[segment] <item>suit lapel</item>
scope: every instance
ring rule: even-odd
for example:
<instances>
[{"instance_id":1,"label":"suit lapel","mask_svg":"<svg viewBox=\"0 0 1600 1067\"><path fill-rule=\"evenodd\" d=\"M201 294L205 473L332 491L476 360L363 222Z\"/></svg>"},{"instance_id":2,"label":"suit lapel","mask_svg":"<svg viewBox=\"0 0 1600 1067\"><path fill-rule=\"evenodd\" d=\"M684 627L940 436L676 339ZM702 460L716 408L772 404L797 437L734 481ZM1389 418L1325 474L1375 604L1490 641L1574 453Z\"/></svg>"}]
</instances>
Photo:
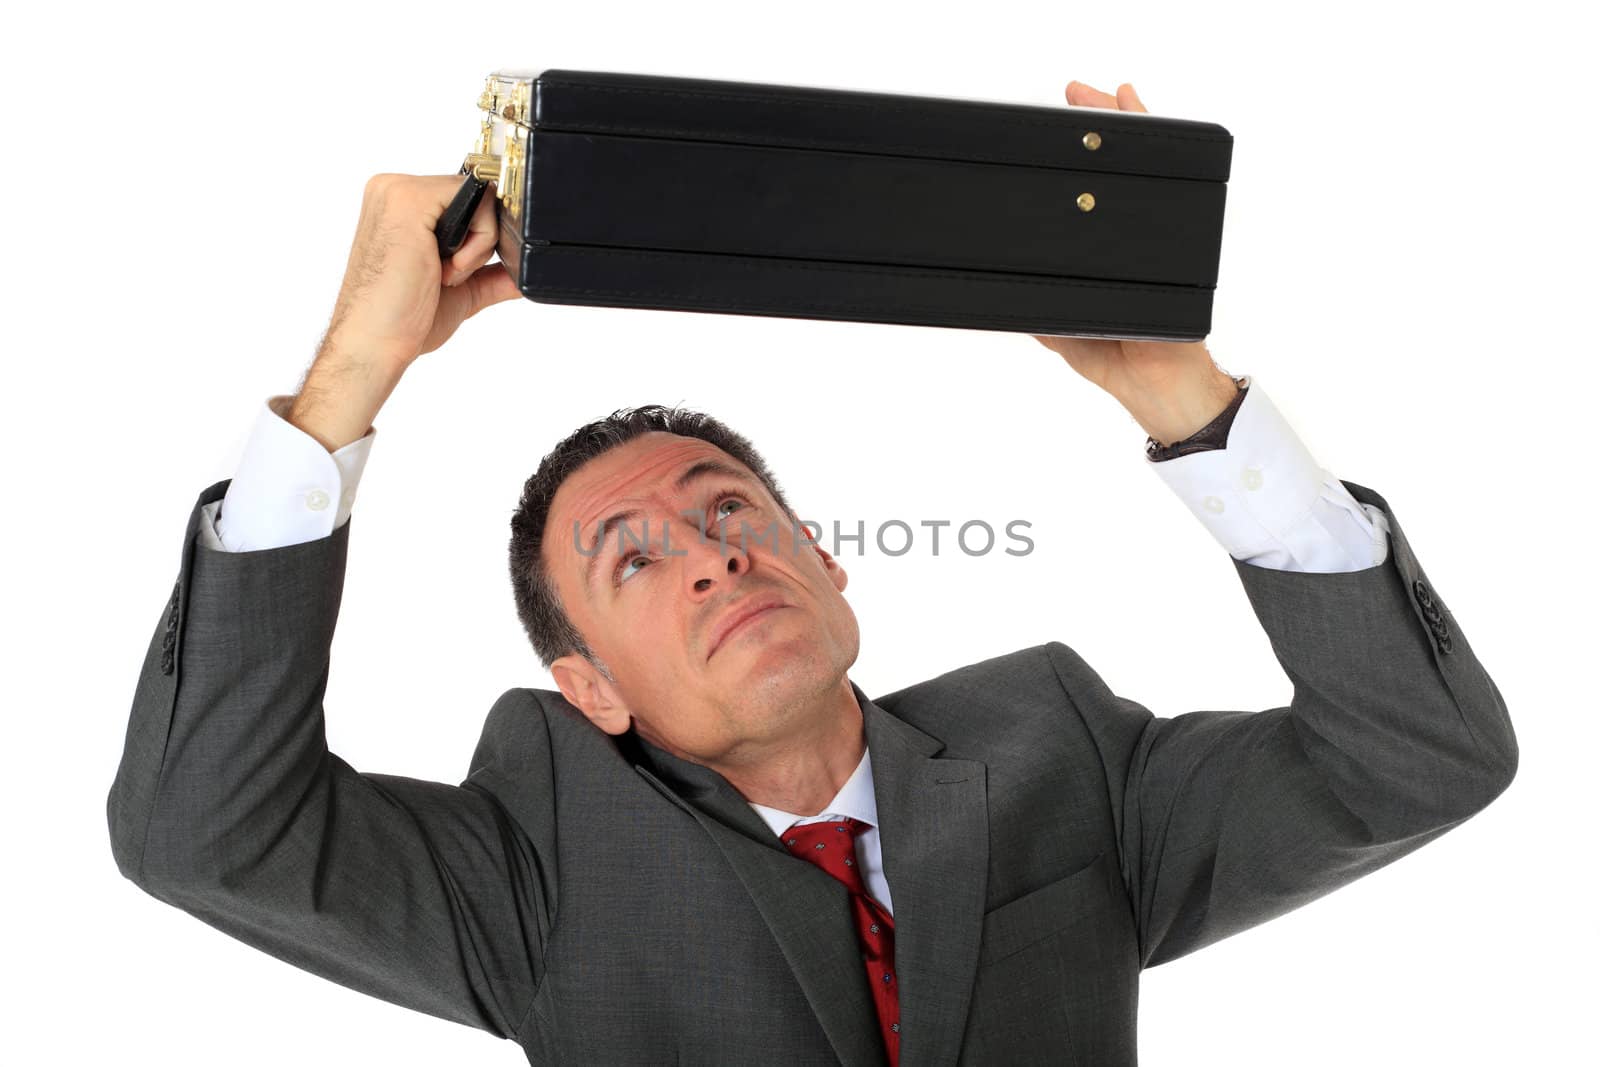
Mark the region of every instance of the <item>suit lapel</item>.
<instances>
[{"instance_id":1,"label":"suit lapel","mask_svg":"<svg viewBox=\"0 0 1600 1067\"><path fill-rule=\"evenodd\" d=\"M885 873L892 896L895 937L894 954L899 989L901 1064L955 1063L963 1036L975 974L987 888L988 840L986 765L976 760L933 758L945 744L877 706L855 689L864 710L879 819Z\"/></svg>"},{"instance_id":2,"label":"suit lapel","mask_svg":"<svg viewBox=\"0 0 1600 1067\"><path fill-rule=\"evenodd\" d=\"M852 1067L869 1067L885 1062L885 1052L850 914L848 892L841 883L816 866L789 855L768 826L726 779L714 770L678 758L633 735L653 767L636 763L636 770L655 787L696 818L721 849L765 920L842 1064Z\"/></svg>"},{"instance_id":3,"label":"suit lapel","mask_svg":"<svg viewBox=\"0 0 1600 1067\"><path fill-rule=\"evenodd\" d=\"M958 1054L974 980L987 884L988 845L985 765L978 761L932 758L945 744L875 705L852 683L863 714L872 767L884 866L894 905L896 980L900 983L901 1063L953 1062ZM694 816L723 851L766 922L843 1064L883 1064L885 1052L843 885L816 866L790 855L745 798L718 772L661 750L630 731L623 743L638 772L665 797Z\"/></svg>"}]
</instances>

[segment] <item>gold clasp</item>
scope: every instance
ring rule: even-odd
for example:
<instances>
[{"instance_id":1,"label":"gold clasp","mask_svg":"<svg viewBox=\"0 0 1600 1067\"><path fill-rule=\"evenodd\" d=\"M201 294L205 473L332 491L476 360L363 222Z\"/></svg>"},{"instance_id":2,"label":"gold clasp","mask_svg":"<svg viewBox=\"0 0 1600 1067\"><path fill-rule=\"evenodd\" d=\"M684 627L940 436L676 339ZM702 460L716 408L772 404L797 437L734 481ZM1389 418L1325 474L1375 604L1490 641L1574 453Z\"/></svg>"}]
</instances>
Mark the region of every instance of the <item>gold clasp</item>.
<instances>
[{"instance_id":1,"label":"gold clasp","mask_svg":"<svg viewBox=\"0 0 1600 1067\"><path fill-rule=\"evenodd\" d=\"M479 181L496 181L496 194L502 206L514 219L520 217L522 180L526 156L527 137L531 131L533 82L537 75L528 71L497 71L488 77L478 100L478 107L484 113L476 143L463 164Z\"/></svg>"},{"instance_id":2,"label":"gold clasp","mask_svg":"<svg viewBox=\"0 0 1600 1067\"><path fill-rule=\"evenodd\" d=\"M463 165L469 172L480 181L501 183L504 176L504 157L491 154L473 152L468 155Z\"/></svg>"}]
</instances>

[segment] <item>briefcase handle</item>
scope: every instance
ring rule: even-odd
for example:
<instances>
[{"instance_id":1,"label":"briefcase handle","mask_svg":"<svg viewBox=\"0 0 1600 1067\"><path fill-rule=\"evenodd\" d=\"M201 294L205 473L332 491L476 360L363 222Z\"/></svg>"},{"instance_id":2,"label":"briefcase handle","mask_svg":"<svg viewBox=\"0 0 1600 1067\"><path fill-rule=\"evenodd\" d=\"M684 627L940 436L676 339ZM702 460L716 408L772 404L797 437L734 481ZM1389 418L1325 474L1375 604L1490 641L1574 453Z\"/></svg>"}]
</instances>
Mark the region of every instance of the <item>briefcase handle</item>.
<instances>
[{"instance_id":1,"label":"briefcase handle","mask_svg":"<svg viewBox=\"0 0 1600 1067\"><path fill-rule=\"evenodd\" d=\"M500 169L500 157L474 152L467 157L458 173L467 177L436 225L436 236L441 261L448 259L461 247L467 237L471 219L476 211L489 184L497 180Z\"/></svg>"}]
</instances>

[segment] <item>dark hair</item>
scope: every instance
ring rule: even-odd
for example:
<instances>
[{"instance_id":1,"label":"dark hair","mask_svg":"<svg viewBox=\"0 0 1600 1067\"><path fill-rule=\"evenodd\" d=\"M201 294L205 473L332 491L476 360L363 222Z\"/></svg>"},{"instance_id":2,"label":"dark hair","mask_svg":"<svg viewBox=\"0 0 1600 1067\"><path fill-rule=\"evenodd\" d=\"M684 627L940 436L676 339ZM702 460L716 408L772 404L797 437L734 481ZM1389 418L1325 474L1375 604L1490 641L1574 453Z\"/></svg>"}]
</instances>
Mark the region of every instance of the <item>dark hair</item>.
<instances>
[{"instance_id":1,"label":"dark hair","mask_svg":"<svg viewBox=\"0 0 1600 1067\"><path fill-rule=\"evenodd\" d=\"M519 504L510 521L509 567L517 613L539 659L546 669L562 655L578 654L592 662L610 679L609 669L599 661L567 616L544 562L541 550L552 500L564 480L586 462L645 433L660 431L707 441L744 465L761 481L782 509L793 514L776 480L750 441L708 414L655 404L622 409L578 428L542 459L536 472L524 484Z\"/></svg>"}]
</instances>

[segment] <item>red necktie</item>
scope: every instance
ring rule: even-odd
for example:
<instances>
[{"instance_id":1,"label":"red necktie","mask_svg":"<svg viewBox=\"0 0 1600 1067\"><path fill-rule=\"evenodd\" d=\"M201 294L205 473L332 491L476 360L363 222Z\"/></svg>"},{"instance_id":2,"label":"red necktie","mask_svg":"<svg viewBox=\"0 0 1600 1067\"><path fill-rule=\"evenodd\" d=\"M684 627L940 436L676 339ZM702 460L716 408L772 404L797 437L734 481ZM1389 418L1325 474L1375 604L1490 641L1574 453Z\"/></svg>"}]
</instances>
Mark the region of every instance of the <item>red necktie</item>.
<instances>
[{"instance_id":1,"label":"red necktie","mask_svg":"<svg viewBox=\"0 0 1600 1067\"><path fill-rule=\"evenodd\" d=\"M783 834L783 841L792 853L817 865L844 884L851 894L851 907L890 1065L897 1067L899 1054L899 1008L893 958L893 918L878 902L867 895L855 856L855 838L870 826L851 817L841 820L796 824Z\"/></svg>"}]
</instances>

